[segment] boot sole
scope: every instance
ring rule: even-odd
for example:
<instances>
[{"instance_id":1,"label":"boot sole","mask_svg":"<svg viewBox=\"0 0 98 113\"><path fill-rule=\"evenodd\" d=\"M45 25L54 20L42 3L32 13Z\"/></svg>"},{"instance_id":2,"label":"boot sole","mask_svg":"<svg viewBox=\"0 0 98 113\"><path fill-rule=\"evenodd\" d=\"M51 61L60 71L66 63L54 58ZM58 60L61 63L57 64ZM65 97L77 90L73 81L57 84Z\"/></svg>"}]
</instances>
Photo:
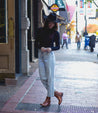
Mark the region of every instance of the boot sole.
<instances>
[{"instance_id":1,"label":"boot sole","mask_svg":"<svg viewBox=\"0 0 98 113\"><path fill-rule=\"evenodd\" d=\"M43 108L44 107L50 106L50 104L46 105L40 104Z\"/></svg>"}]
</instances>

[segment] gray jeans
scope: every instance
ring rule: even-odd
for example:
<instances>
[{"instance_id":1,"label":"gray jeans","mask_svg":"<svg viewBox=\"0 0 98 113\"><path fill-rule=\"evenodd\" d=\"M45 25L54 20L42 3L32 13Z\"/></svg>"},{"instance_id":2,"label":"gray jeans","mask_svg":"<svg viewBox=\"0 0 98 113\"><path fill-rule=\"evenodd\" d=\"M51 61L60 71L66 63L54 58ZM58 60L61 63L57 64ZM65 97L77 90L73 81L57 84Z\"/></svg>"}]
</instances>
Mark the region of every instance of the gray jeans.
<instances>
[{"instance_id":1,"label":"gray jeans","mask_svg":"<svg viewBox=\"0 0 98 113\"><path fill-rule=\"evenodd\" d=\"M39 60L39 73L41 81L47 90L47 96L50 97L54 96L54 72L55 58L54 52L49 52L51 53L45 52L41 52L40 49L38 54Z\"/></svg>"}]
</instances>

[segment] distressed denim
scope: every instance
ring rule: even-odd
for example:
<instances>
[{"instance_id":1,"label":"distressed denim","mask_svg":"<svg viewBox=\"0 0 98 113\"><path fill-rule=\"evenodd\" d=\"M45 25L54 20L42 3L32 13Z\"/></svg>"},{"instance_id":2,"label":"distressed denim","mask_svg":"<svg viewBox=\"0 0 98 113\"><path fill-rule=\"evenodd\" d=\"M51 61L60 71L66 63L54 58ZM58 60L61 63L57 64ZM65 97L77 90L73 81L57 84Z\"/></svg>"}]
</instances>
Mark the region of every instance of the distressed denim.
<instances>
[{"instance_id":1,"label":"distressed denim","mask_svg":"<svg viewBox=\"0 0 98 113\"><path fill-rule=\"evenodd\" d=\"M39 73L41 81L45 87L47 91L47 96L49 97L53 97L54 95L54 72L55 60L55 56L53 51L49 53L47 52L41 52L41 51L40 49L38 53L39 61Z\"/></svg>"}]
</instances>

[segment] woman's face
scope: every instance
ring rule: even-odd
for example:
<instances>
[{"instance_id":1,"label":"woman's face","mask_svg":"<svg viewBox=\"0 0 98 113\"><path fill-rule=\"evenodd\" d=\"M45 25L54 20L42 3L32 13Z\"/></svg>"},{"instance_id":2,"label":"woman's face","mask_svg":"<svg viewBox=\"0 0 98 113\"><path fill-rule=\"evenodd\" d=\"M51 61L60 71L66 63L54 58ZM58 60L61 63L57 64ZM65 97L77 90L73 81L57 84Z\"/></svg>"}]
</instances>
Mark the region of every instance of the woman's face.
<instances>
[{"instance_id":1,"label":"woman's face","mask_svg":"<svg viewBox=\"0 0 98 113\"><path fill-rule=\"evenodd\" d=\"M49 29L52 29L55 25L55 23L53 22L49 22L48 25Z\"/></svg>"}]
</instances>

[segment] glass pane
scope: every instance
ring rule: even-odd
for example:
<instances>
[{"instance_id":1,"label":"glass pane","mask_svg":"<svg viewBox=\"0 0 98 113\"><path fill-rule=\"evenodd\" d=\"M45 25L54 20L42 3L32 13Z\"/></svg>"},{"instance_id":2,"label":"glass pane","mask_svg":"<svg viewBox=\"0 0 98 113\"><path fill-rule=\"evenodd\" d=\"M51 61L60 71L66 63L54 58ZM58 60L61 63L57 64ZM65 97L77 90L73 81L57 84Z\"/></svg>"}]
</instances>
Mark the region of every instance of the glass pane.
<instances>
[{"instance_id":1,"label":"glass pane","mask_svg":"<svg viewBox=\"0 0 98 113\"><path fill-rule=\"evenodd\" d=\"M6 0L0 0L0 43L6 43Z\"/></svg>"}]
</instances>

